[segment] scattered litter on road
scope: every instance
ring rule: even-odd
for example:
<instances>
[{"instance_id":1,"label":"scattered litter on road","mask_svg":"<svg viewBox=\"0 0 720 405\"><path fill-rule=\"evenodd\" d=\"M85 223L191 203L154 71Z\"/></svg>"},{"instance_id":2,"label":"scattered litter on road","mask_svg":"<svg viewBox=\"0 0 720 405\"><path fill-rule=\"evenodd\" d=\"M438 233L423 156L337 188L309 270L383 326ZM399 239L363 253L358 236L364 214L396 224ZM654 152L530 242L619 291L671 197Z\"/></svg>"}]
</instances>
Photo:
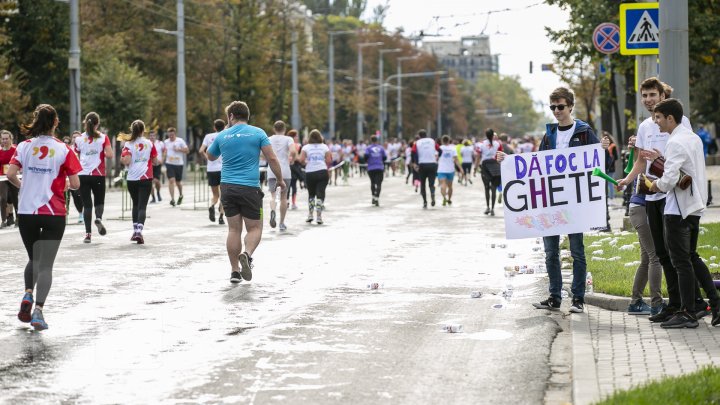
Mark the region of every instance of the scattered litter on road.
<instances>
[{"instance_id":1,"label":"scattered litter on road","mask_svg":"<svg viewBox=\"0 0 720 405\"><path fill-rule=\"evenodd\" d=\"M515 258L516 256L516 254L514 253L508 253L508 258Z\"/></svg>"},{"instance_id":2,"label":"scattered litter on road","mask_svg":"<svg viewBox=\"0 0 720 405\"><path fill-rule=\"evenodd\" d=\"M504 304L500 303L496 303L498 304L493 304L492 307L494 309L500 309L504 308Z\"/></svg>"},{"instance_id":3,"label":"scattered litter on road","mask_svg":"<svg viewBox=\"0 0 720 405\"><path fill-rule=\"evenodd\" d=\"M367 288L373 290L377 290L382 287L382 285L376 282L371 283L367 284Z\"/></svg>"},{"instance_id":4,"label":"scattered litter on road","mask_svg":"<svg viewBox=\"0 0 720 405\"><path fill-rule=\"evenodd\" d=\"M472 291L470 294L471 298L481 298L483 294L481 291Z\"/></svg>"},{"instance_id":5,"label":"scattered litter on road","mask_svg":"<svg viewBox=\"0 0 720 405\"><path fill-rule=\"evenodd\" d=\"M541 250L543 248L538 246L536 247L534 247L531 249L535 252L537 252Z\"/></svg>"},{"instance_id":6,"label":"scattered litter on road","mask_svg":"<svg viewBox=\"0 0 720 405\"><path fill-rule=\"evenodd\" d=\"M450 333L462 333L463 331L463 325L461 324L446 324L448 325L444 325L442 330L445 332Z\"/></svg>"}]
</instances>

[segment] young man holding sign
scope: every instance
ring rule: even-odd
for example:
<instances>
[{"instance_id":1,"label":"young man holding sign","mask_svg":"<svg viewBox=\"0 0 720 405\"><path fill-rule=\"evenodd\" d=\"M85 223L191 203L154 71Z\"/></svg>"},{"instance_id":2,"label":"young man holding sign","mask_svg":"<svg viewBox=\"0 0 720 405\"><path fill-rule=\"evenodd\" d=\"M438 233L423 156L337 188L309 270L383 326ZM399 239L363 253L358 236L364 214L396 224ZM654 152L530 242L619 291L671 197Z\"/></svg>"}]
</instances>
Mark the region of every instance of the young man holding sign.
<instances>
[{"instance_id":1,"label":"young man holding sign","mask_svg":"<svg viewBox=\"0 0 720 405\"><path fill-rule=\"evenodd\" d=\"M583 146L600 143L590 125L580 120L574 119L571 114L574 104L574 93L567 88L561 87L554 90L550 95L550 108L558 122L546 125L546 133L540 144L539 151L556 150ZM535 308L542 309L559 310L561 302L562 278L560 260L559 235L543 236L547 270L549 278L549 298L538 303L534 303ZM573 299L569 312L580 313L584 312L584 300L586 281L586 264L583 240L583 233L573 233L568 235L573 263L573 279L571 288ZM498 162L504 160L505 156L504 152L498 152L497 157Z\"/></svg>"}]
</instances>

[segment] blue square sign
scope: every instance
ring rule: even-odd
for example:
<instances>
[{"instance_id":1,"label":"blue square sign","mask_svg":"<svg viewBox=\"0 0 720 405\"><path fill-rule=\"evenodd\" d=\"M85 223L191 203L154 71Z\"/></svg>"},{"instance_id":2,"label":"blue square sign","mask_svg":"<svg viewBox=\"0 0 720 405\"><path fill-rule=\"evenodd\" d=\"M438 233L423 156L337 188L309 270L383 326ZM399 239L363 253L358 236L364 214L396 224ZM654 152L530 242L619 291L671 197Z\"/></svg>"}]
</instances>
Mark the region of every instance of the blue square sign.
<instances>
[{"instance_id":1,"label":"blue square sign","mask_svg":"<svg viewBox=\"0 0 720 405\"><path fill-rule=\"evenodd\" d=\"M620 53L624 55L638 55L659 54L659 3L628 3L620 5Z\"/></svg>"}]
</instances>

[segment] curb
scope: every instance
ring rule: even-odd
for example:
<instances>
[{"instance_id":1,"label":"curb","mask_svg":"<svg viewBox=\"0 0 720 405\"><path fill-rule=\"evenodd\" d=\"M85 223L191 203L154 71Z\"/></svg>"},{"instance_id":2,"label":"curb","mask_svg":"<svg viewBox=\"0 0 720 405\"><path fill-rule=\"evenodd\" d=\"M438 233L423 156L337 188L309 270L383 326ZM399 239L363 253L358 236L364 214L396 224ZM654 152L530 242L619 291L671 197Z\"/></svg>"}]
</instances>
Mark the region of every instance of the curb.
<instances>
[{"instance_id":1,"label":"curb","mask_svg":"<svg viewBox=\"0 0 720 405\"><path fill-rule=\"evenodd\" d=\"M622 297L599 293L593 293L591 294L586 294L584 298L586 304L596 306L607 310L625 312L632 301L630 297Z\"/></svg>"},{"instance_id":2,"label":"curb","mask_svg":"<svg viewBox=\"0 0 720 405\"><path fill-rule=\"evenodd\" d=\"M573 351L572 370L573 381L572 392L573 404L578 405L591 404L600 401L600 393L594 349L592 343L589 321L587 312L576 316L571 316L572 342Z\"/></svg>"}]
</instances>

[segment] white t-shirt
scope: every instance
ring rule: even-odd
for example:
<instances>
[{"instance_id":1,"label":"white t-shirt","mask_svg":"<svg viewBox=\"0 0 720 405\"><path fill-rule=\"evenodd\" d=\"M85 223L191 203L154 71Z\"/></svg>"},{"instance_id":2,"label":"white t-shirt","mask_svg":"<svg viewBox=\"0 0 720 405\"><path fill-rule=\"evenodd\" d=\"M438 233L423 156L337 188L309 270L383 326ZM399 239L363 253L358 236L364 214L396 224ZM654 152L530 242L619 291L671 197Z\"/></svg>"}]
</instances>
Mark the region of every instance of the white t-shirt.
<instances>
[{"instance_id":1,"label":"white t-shirt","mask_svg":"<svg viewBox=\"0 0 720 405\"><path fill-rule=\"evenodd\" d=\"M336 163L338 163L340 158L340 153L342 149L342 147L338 144L332 144L329 149L331 152L332 161Z\"/></svg>"},{"instance_id":2,"label":"white t-shirt","mask_svg":"<svg viewBox=\"0 0 720 405\"><path fill-rule=\"evenodd\" d=\"M659 127L654 121L652 117L648 117L638 127L635 144L638 148L651 151L655 149L659 150L661 154L664 154L669 134L667 133L661 133ZM658 192L657 194L646 195L646 201L659 201L666 197L665 193ZM690 122L688 118L683 115L682 124L689 129L692 130ZM646 174L649 174L651 162L647 162Z\"/></svg>"},{"instance_id":3,"label":"white t-shirt","mask_svg":"<svg viewBox=\"0 0 720 405\"><path fill-rule=\"evenodd\" d=\"M451 145L441 145L440 148L440 156L438 162L438 173L454 173L455 171L454 158L458 157L457 156L457 151L455 146Z\"/></svg>"},{"instance_id":4,"label":"white t-shirt","mask_svg":"<svg viewBox=\"0 0 720 405\"><path fill-rule=\"evenodd\" d=\"M293 138L288 136L275 134L270 137L269 138L272 148L278 159L281 167L281 172L283 179L291 179L291 172L289 162L289 154L290 148L295 148ZM276 179L275 175L272 170L268 170L268 178Z\"/></svg>"},{"instance_id":5,"label":"white t-shirt","mask_svg":"<svg viewBox=\"0 0 720 405\"><path fill-rule=\"evenodd\" d=\"M182 138L176 137L175 142L168 139L164 141L166 149L166 159L165 163L173 165L184 165L185 159L185 153L175 150L175 148L184 148L188 146Z\"/></svg>"},{"instance_id":6,"label":"white t-shirt","mask_svg":"<svg viewBox=\"0 0 720 405\"><path fill-rule=\"evenodd\" d=\"M409 145L405 150L405 156L406 164L410 164L411 163L412 155L412 149Z\"/></svg>"},{"instance_id":7,"label":"white t-shirt","mask_svg":"<svg viewBox=\"0 0 720 405\"><path fill-rule=\"evenodd\" d=\"M494 140L491 144L489 140L486 140L480 143L479 152L481 155L481 162L486 160L495 159L498 151L500 147L500 142Z\"/></svg>"},{"instance_id":8,"label":"white t-shirt","mask_svg":"<svg viewBox=\"0 0 720 405\"><path fill-rule=\"evenodd\" d=\"M367 145L363 142L362 142L358 144L357 147L358 156L363 157L364 157L367 147Z\"/></svg>"},{"instance_id":9,"label":"white t-shirt","mask_svg":"<svg viewBox=\"0 0 720 405\"><path fill-rule=\"evenodd\" d=\"M564 149L569 147L569 143L575 130L576 126L576 122L574 120L572 126L567 130L560 130L560 127L558 126L556 141L556 149Z\"/></svg>"},{"instance_id":10,"label":"white t-shirt","mask_svg":"<svg viewBox=\"0 0 720 405\"><path fill-rule=\"evenodd\" d=\"M418 163L437 163L437 152L439 148L434 140L430 138L421 138L416 141L414 146L417 152L418 159Z\"/></svg>"},{"instance_id":11,"label":"white t-shirt","mask_svg":"<svg viewBox=\"0 0 720 405\"><path fill-rule=\"evenodd\" d=\"M131 156L131 162L128 167L127 180L132 181L151 179L153 178L152 163L152 158L156 156L157 152L152 142L144 138L139 138L133 141L126 142L122 151L122 156Z\"/></svg>"},{"instance_id":12,"label":"white t-shirt","mask_svg":"<svg viewBox=\"0 0 720 405\"><path fill-rule=\"evenodd\" d=\"M79 175L105 176L105 147L111 145L108 136L101 133L98 138L89 137L87 133L84 133L75 139L75 151L78 153L82 169Z\"/></svg>"},{"instance_id":13,"label":"white t-shirt","mask_svg":"<svg viewBox=\"0 0 720 405\"><path fill-rule=\"evenodd\" d=\"M328 169L325 160L325 155L329 150L328 146L324 144L321 143L317 144L308 144L304 146L302 150L306 153L306 165L305 169L306 173L314 172Z\"/></svg>"},{"instance_id":14,"label":"white t-shirt","mask_svg":"<svg viewBox=\"0 0 720 405\"><path fill-rule=\"evenodd\" d=\"M214 161L207 160L207 172L220 172L222 169L222 155ZM202 143L207 149L211 146L217 136L217 133L210 133L205 136Z\"/></svg>"},{"instance_id":15,"label":"white t-shirt","mask_svg":"<svg viewBox=\"0 0 720 405\"><path fill-rule=\"evenodd\" d=\"M461 149L461 154L463 163L472 163L473 159L474 150L473 146L467 145L469 146L463 146Z\"/></svg>"},{"instance_id":16,"label":"white t-shirt","mask_svg":"<svg viewBox=\"0 0 720 405\"><path fill-rule=\"evenodd\" d=\"M394 159L398 157L401 148L401 144L396 142L397 143L390 143L388 146L388 151L389 159Z\"/></svg>"},{"instance_id":17,"label":"white t-shirt","mask_svg":"<svg viewBox=\"0 0 720 405\"><path fill-rule=\"evenodd\" d=\"M158 165L162 165L163 161L163 152L166 150L164 142L156 139L153 143L156 149L158 156L157 155Z\"/></svg>"}]
</instances>

